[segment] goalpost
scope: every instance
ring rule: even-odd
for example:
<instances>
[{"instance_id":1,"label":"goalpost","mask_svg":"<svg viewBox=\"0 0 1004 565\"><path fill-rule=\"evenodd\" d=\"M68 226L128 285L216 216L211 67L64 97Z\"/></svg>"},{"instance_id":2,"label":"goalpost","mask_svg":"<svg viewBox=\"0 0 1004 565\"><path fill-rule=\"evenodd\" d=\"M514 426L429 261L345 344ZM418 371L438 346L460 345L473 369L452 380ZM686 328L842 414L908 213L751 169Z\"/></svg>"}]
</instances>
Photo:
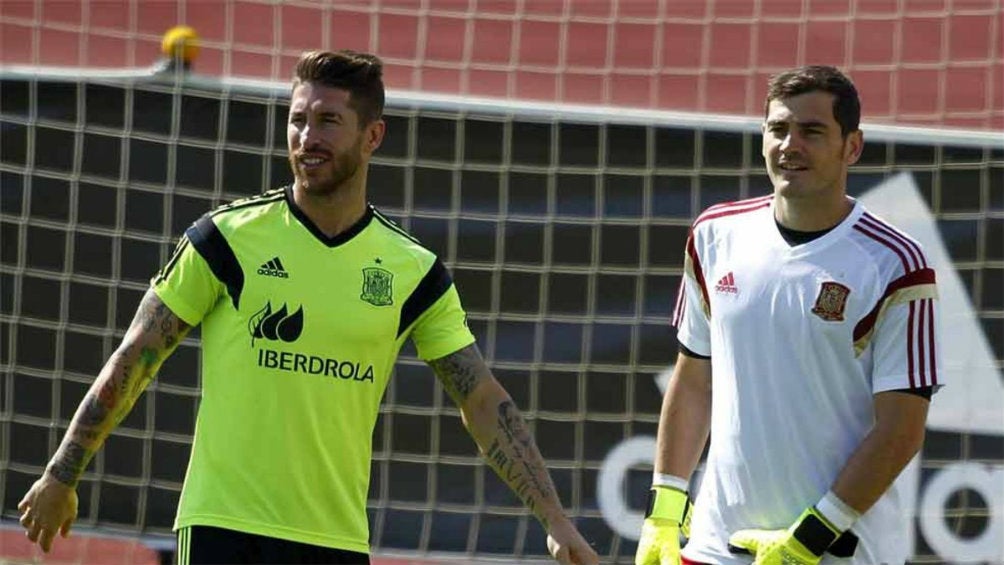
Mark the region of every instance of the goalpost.
<instances>
[{"instance_id":1,"label":"goalpost","mask_svg":"<svg viewBox=\"0 0 1004 565\"><path fill-rule=\"evenodd\" d=\"M681 250L692 218L708 204L766 193L755 118L517 103L392 91L388 96L386 140L371 164L371 200L442 256L453 272L479 343L497 375L529 417L564 504L603 556L627 563L635 542L603 508L598 486L611 452L628 439L654 435L660 404L658 377L672 361L673 335L667 323L682 268ZM3 380L0 425L4 518L14 518L17 499L41 471L87 387L122 335L150 277L168 257L178 236L191 221L222 202L263 191L289 179L284 136L287 83L131 74L70 76L52 69L7 69L0 77L0 176L4 190L0 211ZM390 384L374 438L375 454L369 498L373 545L376 552L531 558L546 555L543 532L503 484L481 463L452 406L412 351L406 350ZM910 172L932 212L987 338L1000 344L1004 314L1001 302L1004 142L992 133L864 125L869 146L850 177L850 192L858 196L904 171ZM166 543L185 467L198 395L198 337L189 337L92 463L81 482L80 522L85 527L150 536ZM979 432L931 431L922 459L923 481L955 462L975 463L999 474L1004 462L999 437ZM942 511L962 541L1001 521L999 502L972 486L958 489ZM649 469L641 463L623 472L621 490L624 507L640 512ZM917 543L917 563L948 558ZM1001 350L989 361L1000 372Z\"/></svg>"},{"instance_id":2,"label":"goalpost","mask_svg":"<svg viewBox=\"0 0 1004 565\"><path fill-rule=\"evenodd\" d=\"M33 0L0 3L0 396L0 536L17 522L16 504L54 451L79 400L120 339L150 279L189 223L219 204L289 182L284 133L289 69L300 49L347 47L379 53L400 82L388 92L387 137L370 165L371 201L442 256L454 275L481 349L528 418L565 506L606 562L630 564L651 470L646 453L655 434L665 374L675 350L670 320L688 227L699 210L718 202L765 194L770 186L762 171L757 97L767 70L826 57L878 96L867 96L870 111L884 118L987 126L1000 119L1000 2L735 2L646 0L297 2L264 0L68 2ZM940 249L942 306L957 323L947 332L953 384L935 397L924 452L908 473L916 516L908 518L916 563L1003 561L1004 483L1004 391L1004 139L995 131L865 125L866 152L852 170L849 191L893 212L916 211L910 221ZM479 458L453 407L423 363L406 347L387 392L375 434L368 510L376 555L507 562L539 560L546 552L542 529ZM80 530L140 539L166 552L174 548L170 530L187 461L198 398L198 331L185 340L86 471L80 487ZM156 56L164 26L195 21L204 37L198 71L223 76L258 73L277 81L159 75L134 67ZM711 108L750 116L629 109L623 106ZM445 84L468 97L419 93ZM564 104L519 101L527 97L565 100Z\"/></svg>"}]
</instances>

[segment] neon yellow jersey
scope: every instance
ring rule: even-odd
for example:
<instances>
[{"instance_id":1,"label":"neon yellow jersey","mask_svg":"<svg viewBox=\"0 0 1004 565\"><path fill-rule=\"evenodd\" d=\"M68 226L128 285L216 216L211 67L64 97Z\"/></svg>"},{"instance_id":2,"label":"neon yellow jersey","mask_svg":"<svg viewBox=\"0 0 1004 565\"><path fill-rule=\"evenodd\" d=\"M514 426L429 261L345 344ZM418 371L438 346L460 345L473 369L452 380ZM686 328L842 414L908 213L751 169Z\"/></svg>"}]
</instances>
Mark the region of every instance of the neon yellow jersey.
<instances>
[{"instance_id":1,"label":"neon yellow jersey","mask_svg":"<svg viewBox=\"0 0 1004 565\"><path fill-rule=\"evenodd\" d=\"M187 230L170 261L152 281L153 290L176 315L190 325L202 324L202 393L189 465L174 528L205 525L359 552L369 552L366 506L371 458L371 439L382 395L402 344L410 336L420 357L429 360L448 355L474 342L452 278L436 256L371 207L356 225L333 239L323 235L297 207L288 187L222 207L202 217Z\"/></svg>"}]
</instances>

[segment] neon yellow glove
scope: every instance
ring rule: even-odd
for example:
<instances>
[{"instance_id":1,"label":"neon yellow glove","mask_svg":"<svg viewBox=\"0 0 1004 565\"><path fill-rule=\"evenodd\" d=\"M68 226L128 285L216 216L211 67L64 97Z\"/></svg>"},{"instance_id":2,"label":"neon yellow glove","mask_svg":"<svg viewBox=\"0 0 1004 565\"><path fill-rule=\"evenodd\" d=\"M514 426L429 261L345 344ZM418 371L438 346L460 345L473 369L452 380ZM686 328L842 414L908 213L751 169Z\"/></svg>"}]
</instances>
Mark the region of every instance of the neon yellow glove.
<instances>
[{"instance_id":1,"label":"neon yellow glove","mask_svg":"<svg viewBox=\"0 0 1004 565\"><path fill-rule=\"evenodd\" d=\"M817 565L821 560L823 553L829 550L832 554L842 557L853 555L857 542L856 536L849 531L842 532L818 512L814 506L806 509L795 523L786 530L763 530L753 529L737 531L729 538L729 550L735 553L747 553L756 556L753 565Z\"/></svg>"},{"instance_id":2,"label":"neon yellow glove","mask_svg":"<svg viewBox=\"0 0 1004 565\"><path fill-rule=\"evenodd\" d=\"M685 536L689 536L691 503L687 492L668 486L654 486L650 492L649 502L635 558L635 565L681 565L679 536L681 529Z\"/></svg>"}]
</instances>

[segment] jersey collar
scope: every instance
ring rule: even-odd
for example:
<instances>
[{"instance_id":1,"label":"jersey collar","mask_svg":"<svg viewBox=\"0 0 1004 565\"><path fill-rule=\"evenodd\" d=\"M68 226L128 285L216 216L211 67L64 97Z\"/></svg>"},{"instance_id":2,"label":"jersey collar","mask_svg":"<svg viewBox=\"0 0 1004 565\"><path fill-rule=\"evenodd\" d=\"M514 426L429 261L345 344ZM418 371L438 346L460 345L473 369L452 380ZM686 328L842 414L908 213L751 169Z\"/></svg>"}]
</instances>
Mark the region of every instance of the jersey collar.
<instances>
[{"instance_id":1,"label":"jersey collar","mask_svg":"<svg viewBox=\"0 0 1004 565\"><path fill-rule=\"evenodd\" d=\"M372 205L367 204L363 216L348 229L332 237L325 235L296 204L292 192L292 184L284 186L285 199L290 210L294 217L318 240L329 247L339 246L349 241L365 229L373 219L374 213Z\"/></svg>"},{"instance_id":2,"label":"jersey collar","mask_svg":"<svg viewBox=\"0 0 1004 565\"><path fill-rule=\"evenodd\" d=\"M764 217L770 224L768 229L773 245L783 250L786 255L793 258L805 256L823 249L836 242L840 241L858 220L865 210L858 199L852 199L853 207L849 214L840 222L824 234L807 242L791 246L782 236L774 215L774 202L772 201L770 206L765 209L767 213Z\"/></svg>"}]
</instances>

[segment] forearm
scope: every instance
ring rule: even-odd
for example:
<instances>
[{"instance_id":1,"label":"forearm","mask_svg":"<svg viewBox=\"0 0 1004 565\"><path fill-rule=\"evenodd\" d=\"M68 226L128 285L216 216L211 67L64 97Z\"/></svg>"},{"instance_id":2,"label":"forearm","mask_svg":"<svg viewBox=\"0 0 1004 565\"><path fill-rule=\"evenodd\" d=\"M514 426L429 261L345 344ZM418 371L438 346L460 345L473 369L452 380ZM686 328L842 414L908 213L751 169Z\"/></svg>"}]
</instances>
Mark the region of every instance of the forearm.
<instances>
[{"instance_id":1,"label":"forearm","mask_svg":"<svg viewBox=\"0 0 1004 565\"><path fill-rule=\"evenodd\" d=\"M465 426L476 442L483 457L501 478L533 513L546 529L558 519L564 519L564 513L545 463L522 415L510 397L500 385L494 379L481 383L468 402L461 406Z\"/></svg>"},{"instance_id":2,"label":"forearm","mask_svg":"<svg viewBox=\"0 0 1004 565\"><path fill-rule=\"evenodd\" d=\"M844 503L859 513L865 513L884 494L923 444L929 401L922 397L896 391L877 393L874 398L875 424L851 455L831 486L831 491Z\"/></svg>"},{"instance_id":3,"label":"forearm","mask_svg":"<svg viewBox=\"0 0 1004 565\"><path fill-rule=\"evenodd\" d=\"M491 374L476 345L472 344L442 358L429 361L430 365L448 393L460 409L463 422L489 464L548 530L556 521L564 518L563 510L541 455L522 416L509 395Z\"/></svg>"},{"instance_id":4,"label":"forearm","mask_svg":"<svg viewBox=\"0 0 1004 565\"><path fill-rule=\"evenodd\" d=\"M884 494L918 451L923 441L923 434L906 437L894 430L887 431L874 428L864 439L851 456L831 487L832 492L841 500L859 513L865 513Z\"/></svg>"},{"instance_id":5,"label":"forearm","mask_svg":"<svg viewBox=\"0 0 1004 565\"><path fill-rule=\"evenodd\" d=\"M103 443L107 436L129 412L146 384L154 376L150 368L137 359L127 347L115 352L109 359L79 405L59 447L47 466L47 472L62 483L75 486L90 460Z\"/></svg>"},{"instance_id":6,"label":"forearm","mask_svg":"<svg viewBox=\"0 0 1004 565\"><path fill-rule=\"evenodd\" d=\"M47 466L46 472L65 485L75 486L90 460L112 430L123 420L145 388L154 377L161 364L171 353L190 328L172 314L153 292L147 292L121 345L110 357L79 405L59 447Z\"/></svg>"},{"instance_id":7,"label":"forearm","mask_svg":"<svg viewBox=\"0 0 1004 565\"><path fill-rule=\"evenodd\" d=\"M657 435L657 449L654 467L656 473L674 475L688 480L696 467L709 437L711 410L710 376L702 374L703 362L680 357L663 399Z\"/></svg>"}]
</instances>

